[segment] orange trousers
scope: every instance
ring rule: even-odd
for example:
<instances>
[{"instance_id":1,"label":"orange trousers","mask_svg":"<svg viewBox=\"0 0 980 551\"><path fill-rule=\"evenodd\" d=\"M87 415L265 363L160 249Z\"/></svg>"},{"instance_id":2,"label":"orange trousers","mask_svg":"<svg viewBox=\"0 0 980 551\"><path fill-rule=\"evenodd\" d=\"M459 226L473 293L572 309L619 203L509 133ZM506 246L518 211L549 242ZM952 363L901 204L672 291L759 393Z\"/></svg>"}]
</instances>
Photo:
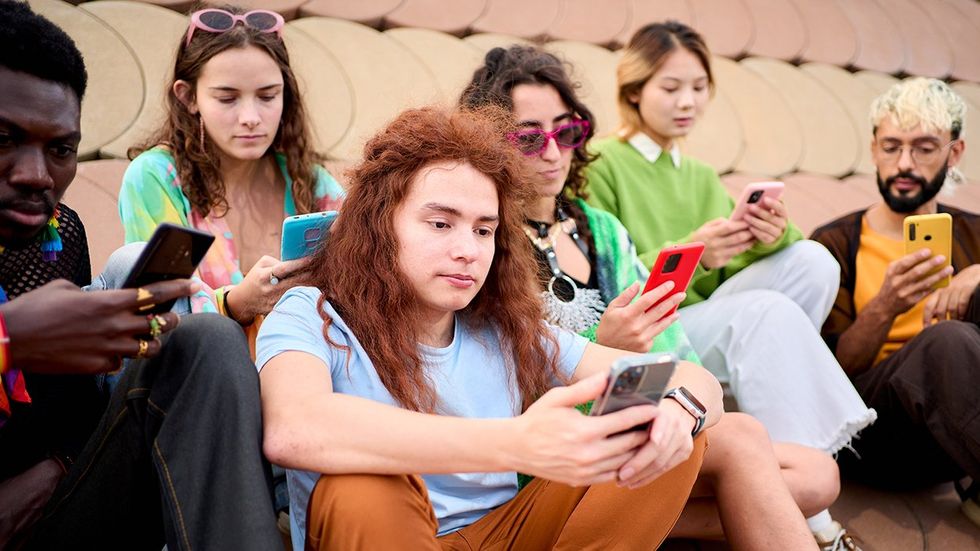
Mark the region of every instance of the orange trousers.
<instances>
[{"instance_id":1,"label":"orange trousers","mask_svg":"<svg viewBox=\"0 0 980 551\"><path fill-rule=\"evenodd\" d=\"M574 487L537 478L511 500L464 529L436 538L438 524L422 478L415 475L325 475L320 478L311 495L308 508L306 550L475 550L479 549L556 550L653 550L660 545L680 516L699 472L707 444L706 436L702 434L694 441L695 447L690 458L646 486L633 490L622 488L613 483L582 487Z\"/></svg>"}]
</instances>

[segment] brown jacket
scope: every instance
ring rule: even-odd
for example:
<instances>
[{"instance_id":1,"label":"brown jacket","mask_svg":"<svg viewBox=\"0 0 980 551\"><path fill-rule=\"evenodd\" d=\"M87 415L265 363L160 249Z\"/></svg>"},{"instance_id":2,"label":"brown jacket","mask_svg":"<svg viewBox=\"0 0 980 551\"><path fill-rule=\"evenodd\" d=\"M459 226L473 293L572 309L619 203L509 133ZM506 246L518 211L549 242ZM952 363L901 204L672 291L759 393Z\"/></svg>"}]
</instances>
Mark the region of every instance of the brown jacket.
<instances>
[{"instance_id":1,"label":"brown jacket","mask_svg":"<svg viewBox=\"0 0 980 551\"><path fill-rule=\"evenodd\" d=\"M855 286L856 258L859 247L862 219L867 209L863 209L835 220L815 230L810 238L825 246L837 260L841 269L841 277L839 291L834 305L822 329L822 335L828 346L835 354L839 337L850 327L857 315L853 299L853 293ZM955 274L966 267L980 262L980 215L940 204L937 212L951 214L953 221L952 263Z\"/></svg>"}]
</instances>

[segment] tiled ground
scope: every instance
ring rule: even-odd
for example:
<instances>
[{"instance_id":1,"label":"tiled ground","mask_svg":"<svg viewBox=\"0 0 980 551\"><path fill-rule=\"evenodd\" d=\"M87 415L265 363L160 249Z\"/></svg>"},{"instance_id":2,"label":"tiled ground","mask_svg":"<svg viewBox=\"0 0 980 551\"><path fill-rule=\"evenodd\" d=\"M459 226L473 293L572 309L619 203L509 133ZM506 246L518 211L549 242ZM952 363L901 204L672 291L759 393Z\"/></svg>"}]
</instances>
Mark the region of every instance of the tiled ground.
<instances>
[{"instance_id":1,"label":"tiled ground","mask_svg":"<svg viewBox=\"0 0 980 551\"><path fill-rule=\"evenodd\" d=\"M980 551L980 528L970 522L959 510L959 501L950 484L920 491L896 493L883 492L850 482L846 482L841 497L832 509L834 517L848 526L853 533L861 538L863 551ZM669 541L662 549L666 551L724 551L729 547L715 543L708 543Z\"/></svg>"}]
</instances>

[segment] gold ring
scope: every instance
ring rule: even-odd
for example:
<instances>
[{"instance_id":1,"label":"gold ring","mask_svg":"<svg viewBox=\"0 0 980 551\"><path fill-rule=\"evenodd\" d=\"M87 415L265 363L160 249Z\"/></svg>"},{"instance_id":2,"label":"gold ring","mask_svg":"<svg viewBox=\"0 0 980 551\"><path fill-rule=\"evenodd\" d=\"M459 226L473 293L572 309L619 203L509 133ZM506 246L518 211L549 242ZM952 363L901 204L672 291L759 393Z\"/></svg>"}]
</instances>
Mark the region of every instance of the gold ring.
<instances>
[{"instance_id":1,"label":"gold ring","mask_svg":"<svg viewBox=\"0 0 980 551\"><path fill-rule=\"evenodd\" d=\"M139 345L138 351L135 357L139 359L145 358L148 350L149 342L142 339L138 339L138 347Z\"/></svg>"},{"instance_id":2,"label":"gold ring","mask_svg":"<svg viewBox=\"0 0 980 551\"><path fill-rule=\"evenodd\" d=\"M141 287L137 289L137 303L153 299L153 295L149 291ZM152 308L156 305L152 303L148 303L138 307L138 311L144 311Z\"/></svg>"}]
</instances>

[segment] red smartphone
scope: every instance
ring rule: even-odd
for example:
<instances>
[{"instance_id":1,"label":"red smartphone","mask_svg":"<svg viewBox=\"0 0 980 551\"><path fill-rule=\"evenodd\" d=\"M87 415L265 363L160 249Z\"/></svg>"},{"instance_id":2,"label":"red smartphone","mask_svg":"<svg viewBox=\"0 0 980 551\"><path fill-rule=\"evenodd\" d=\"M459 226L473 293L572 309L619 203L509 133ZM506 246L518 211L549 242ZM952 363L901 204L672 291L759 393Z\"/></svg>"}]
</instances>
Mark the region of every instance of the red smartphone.
<instances>
[{"instance_id":1,"label":"red smartphone","mask_svg":"<svg viewBox=\"0 0 980 551\"><path fill-rule=\"evenodd\" d=\"M661 250L654 264L643 291L645 293L657 287L667 281L674 281L674 287L671 292L657 301L650 309L677 293L686 291L704 251L705 246L700 241L666 247ZM678 307L674 307L663 316L666 317L674 313Z\"/></svg>"},{"instance_id":2,"label":"red smartphone","mask_svg":"<svg viewBox=\"0 0 980 551\"><path fill-rule=\"evenodd\" d=\"M750 205L760 203L765 197L769 197L775 200L779 199L785 187L784 183L779 181L770 181L766 182L755 182L746 186L739 199L735 202L735 207L729 219L733 221L741 220L746 214Z\"/></svg>"}]
</instances>

